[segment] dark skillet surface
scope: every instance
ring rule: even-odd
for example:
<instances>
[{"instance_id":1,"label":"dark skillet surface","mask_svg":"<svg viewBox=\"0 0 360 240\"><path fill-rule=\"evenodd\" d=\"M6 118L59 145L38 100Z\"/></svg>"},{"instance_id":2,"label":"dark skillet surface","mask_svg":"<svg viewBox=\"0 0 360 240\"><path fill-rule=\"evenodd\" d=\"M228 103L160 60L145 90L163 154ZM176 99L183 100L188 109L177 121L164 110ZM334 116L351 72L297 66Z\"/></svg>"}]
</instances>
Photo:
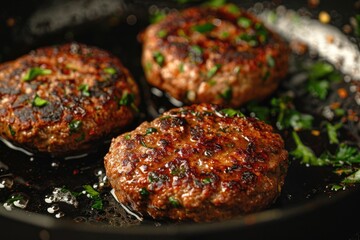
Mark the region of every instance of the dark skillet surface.
<instances>
[{"instance_id":1,"label":"dark skillet surface","mask_svg":"<svg viewBox=\"0 0 360 240\"><path fill-rule=\"evenodd\" d=\"M340 180L329 168L307 167L292 159L283 191L277 202L268 210L229 221L210 224L170 223L145 220L142 224L118 207L109 193L109 188L105 187L100 190L103 199L106 213L91 210L92 200L84 196L80 197L78 208L64 203L58 203L60 209L54 213L65 213L60 219L46 210L53 205L45 202L45 196L50 195L55 187L64 187L73 191L81 191L81 186L87 184L93 185L103 182L104 172L102 160L109 146L109 141L94 147L94 151L84 158L68 160L56 159L46 156L28 156L20 152L12 150L0 143L0 177L6 176L14 181L13 187L0 189L0 203L3 204L13 193L21 193L30 199L25 210L7 211L0 205L0 219L1 233L13 240L22 237L29 239L71 239L85 237L89 239L138 239L149 239L155 237L161 239L174 239L205 238L209 239L249 237L259 239L265 237L290 238L299 238L310 237L346 239L353 237L356 230L355 222L350 220L360 211L358 187L349 188L345 191L334 192L329 189L329 185ZM141 45L136 39L137 34L148 24L148 7L152 4L141 1L131 2L126 8L117 12L119 17L113 15L95 20L91 19L91 15L80 24L76 24L48 33L49 26L42 26L43 33L33 34L27 24L31 15L35 10L59 2L29 1L20 4L15 1L0 10L0 62L17 58L37 47L74 41L100 47L118 56L130 70L139 82L143 95L142 114L130 129L134 128L142 121L151 119L156 116L159 109L165 110L174 106L164 97L157 97L149 93L150 88L144 81L143 74L140 64ZM334 0L309 11L315 14L321 10L334 10L340 13L333 24L340 26L348 21L348 17L354 15L353 3L341 4ZM321 104L305 98L297 98L296 103L299 110L314 114L318 121L322 120L317 111L312 106ZM303 135L304 139L318 152L331 148L325 135L321 138L313 138L309 135ZM281 133L285 139L287 150L294 150L290 132L285 131ZM297 10L306 5L306 1L297 1L285 6ZM124 16L131 14L137 15L136 25L128 25ZM353 132L346 129L342 134L343 139L354 141ZM288 90L293 90L291 84L283 84L275 95ZM241 6L247 8L254 5L254 1L241 1ZM158 2L158 6L168 6L170 3ZM297 61L308 60L308 56L299 57ZM9 18L14 18L15 24L12 28ZM77 17L72 23L83 21Z\"/></svg>"}]
</instances>

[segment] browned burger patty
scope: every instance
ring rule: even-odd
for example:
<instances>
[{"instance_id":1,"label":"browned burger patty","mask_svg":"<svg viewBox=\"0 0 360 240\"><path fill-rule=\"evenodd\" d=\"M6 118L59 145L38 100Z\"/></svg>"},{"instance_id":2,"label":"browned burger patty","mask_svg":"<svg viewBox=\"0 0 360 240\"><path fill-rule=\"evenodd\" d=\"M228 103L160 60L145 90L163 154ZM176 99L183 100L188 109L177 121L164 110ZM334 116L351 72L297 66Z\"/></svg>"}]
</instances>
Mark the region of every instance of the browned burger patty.
<instances>
[{"instance_id":1,"label":"browned burger patty","mask_svg":"<svg viewBox=\"0 0 360 240\"><path fill-rule=\"evenodd\" d=\"M105 168L109 180L119 201L142 213L147 214L156 219L161 218L168 218L176 220L192 220L198 222L223 219L264 209L274 202L280 193L288 167L287 152L284 148L284 143L280 135L274 133L272 127L254 118L239 116L234 109L223 109L216 105L201 104L170 110L151 122L145 122L132 132L125 133L113 139L109 152L105 157Z\"/></svg>"},{"instance_id":2,"label":"browned burger patty","mask_svg":"<svg viewBox=\"0 0 360 240\"><path fill-rule=\"evenodd\" d=\"M158 23L149 26L141 36L143 43L143 51L142 62L147 80L154 86L169 93L173 97L186 103L200 103L204 102L234 106L238 106L250 100L265 98L277 88L280 80L287 74L289 51L286 43L276 34L268 29L257 19L252 15L234 5L225 5L218 8L197 7L170 14Z\"/></svg>"},{"instance_id":3,"label":"browned burger patty","mask_svg":"<svg viewBox=\"0 0 360 240\"><path fill-rule=\"evenodd\" d=\"M104 51L97 48L74 43L58 46L41 48L34 51L13 61L0 65L0 136L16 144L35 151L48 152L57 155L65 155L71 152L77 152L89 148L92 142L112 133L118 133L133 120L139 100L138 88L128 71L122 64L119 59Z\"/></svg>"},{"instance_id":4,"label":"browned burger patty","mask_svg":"<svg viewBox=\"0 0 360 240\"><path fill-rule=\"evenodd\" d=\"M263 99L274 91L282 78L286 75L288 68L289 49L285 41L277 34L268 29L257 19L249 13L233 5L225 5L218 8L197 7L171 14L158 23L150 25L142 35L143 47L142 63L148 82L154 86L169 93L173 97L186 103L209 103L238 106L250 100Z\"/></svg>"}]
</instances>

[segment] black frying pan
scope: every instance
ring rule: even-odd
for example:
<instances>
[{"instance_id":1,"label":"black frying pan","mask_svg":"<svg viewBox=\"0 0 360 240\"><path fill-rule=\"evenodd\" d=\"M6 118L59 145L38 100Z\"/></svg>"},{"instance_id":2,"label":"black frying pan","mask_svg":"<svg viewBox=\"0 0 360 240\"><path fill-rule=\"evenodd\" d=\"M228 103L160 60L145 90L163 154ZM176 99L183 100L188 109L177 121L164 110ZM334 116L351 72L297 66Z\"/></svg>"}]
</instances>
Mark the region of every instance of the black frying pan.
<instances>
[{"instance_id":1,"label":"black frying pan","mask_svg":"<svg viewBox=\"0 0 360 240\"><path fill-rule=\"evenodd\" d=\"M142 222L124 211L115 201L109 192L103 169L103 157L109 148L109 141L105 141L87 156L76 159L57 159L46 156L30 156L22 152L10 149L4 143L0 143L0 180L9 185L0 189L0 202L2 206L12 195L22 194L25 209L14 207L10 212L0 205L0 234L8 239L125 239L254 239L273 238L294 239L315 238L358 239L360 230L353 218L357 219L360 208L359 186L355 185L336 192L329 189L330 184L341 180L329 167L306 167L293 158L282 194L274 205L264 211L221 222L205 224L162 222L146 219ZM146 84L140 64L141 46L137 40L137 34L148 25L149 13L162 9L169 11L200 3L200 0L180 5L177 1L116 1L106 0L58 1L10 1L0 9L0 62L12 60L38 47L75 41L101 47L120 57L141 85L143 102L141 107L142 115L132 127L135 128L140 122L154 118L162 111L174 106L168 98L151 95L151 87ZM321 2L316 8L311 8L306 1L297 1L282 3L285 7L316 18L320 10L326 10L332 17L331 24L339 28L349 23L349 18L360 11L354 7L360 2L352 1L341 2L334 0ZM56 187L78 192L83 190L82 185L106 184L99 189L104 205L104 210L100 211L91 209L94 200L83 195L78 198L79 203L78 207L62 202L53 204L46 201ZM296 103L300 110L313 114L319 123L322 119L318 111L325 102L314 102L310 99L298 97ZM239 1L239 5L257 13L261 13L264 9L282 9L279 5L281 1L258 3L254 1ZM293 81L299 73L297 69L293 69L275 95L290 91L299 91ZM333 150L325 138L315 138L305 136L307 142L317 153L326 150ZM342 137L347 141L356 144L360 129L356 125L343 130ZM289 131L281 131L289 151L295 148ZM296 56L293 65L300 62L314 62L314 56L307 54L301 56ZM343 104L349 108L357 108L351 95ZM328 98L336 97L335 93ZM343 83L345 88L349 83ZM266 101L261 104L267 105Z\"/></svg>"}]
</instances>

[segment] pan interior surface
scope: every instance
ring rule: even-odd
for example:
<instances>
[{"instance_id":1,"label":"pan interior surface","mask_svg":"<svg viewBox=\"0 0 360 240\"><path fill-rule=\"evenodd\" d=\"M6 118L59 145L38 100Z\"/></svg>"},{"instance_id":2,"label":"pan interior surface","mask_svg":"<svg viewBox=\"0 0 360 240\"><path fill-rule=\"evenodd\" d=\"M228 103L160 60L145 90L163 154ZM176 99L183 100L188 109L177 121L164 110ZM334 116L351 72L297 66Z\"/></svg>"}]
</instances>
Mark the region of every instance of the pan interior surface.
<instances>
[{"instance_id":1,"label":"pan interior surface","mask_svg":"<svg viewBox=\"0 0 360 240\"><path fill-rule=\"evenodd\" d=\"M120 236L136 239L164 238L183 239L198 236L214 239L225 236L230 238L234 235L248 237L285 235L302 227L303 231L302 236L310 231L307 227L316 226L310 229L317 233L333 235L338 233L335 229L331 230L331 226L339 226L341 217L344 231L354 225L346 216L359 210L359 186L355 184L341 186L343 176L334 173L334 166L309 166L292 157L287 177L281 195L270 208L261 212L239 217L226 221L206 224L178 223L167 221L156 221L146 218L142 221L130 214L113 199L103 164L103 158L109 149L110 139L105 139L87 154L65 158L58 158L47 155L32 154L26 150L17 148L4 141L0 142L0 224L7 230L13 223L23 228L25 232L12 233L13 236L35 236L44 239L57 239L83 237L96 240L100 236L116 240ZM151 120L170 108L177 107L179 103L174 101L163 92L153 88L146 83L140 63L142 46L138 40L138 34L146 28L152 15L174 11L196 4L201 4L201 1L86 1L82 1L27 1L21 9L17 7L17 1L10 3L8 7L0 11L0 32L1 36L0 57L1 62L12 60L38 47L53 45L69 42L76 42L101 47L119 57L134 76L140 85L142 101L140 117L128 129L133 129L145 120ZM304 53L293 53L290 72L276 93L256 106L272 109L270 100L274 98L279 99L283 96L290 96L297 111L312 115L315 128L299 133L302 140L319 156L326 151L335 153L338 145L329 143L325 126L326 122L331 122L336 116L330 119L326 112L333 103L337 102L348 112L352 111L359 117L360 84L355 75L347 74L342 76L343 81L335 83L330 86L327 98L323 100L310 96L306 91L306 67L321 62L331 62L335 68L342 69L331 61L332 57L321 51L321 46L315 46ZM313 8L306 0L280 4L274 2L240 1L235 3L262 17L268 24L276 30L276 25L271 17L277 16L277 21L290 12L296 12L295 23L303 18L317 19L323 10L331 16L331 25L339 29L349 26L357 8L352 3L340 5L337 1L329 1ZM360 135L359 122L346 121L339 134L340 141L359 149ZM296 148L291 128L277 129L284 139L289 153ZM352 33L342 34L353 44L359 48L359 38ZM269 115L268 121L274 126L277 124L278 116ZM280 233L274 230L280 225L288 226L287 230ZM100 198L95 197L89 193L89 187L98 191ZM348 94L346 98L339 97L339 89L345 89ZM250 107L245 106L240 109L247 114L253 113ZM321 25L326 33L330 23ZM290 36L286 36L290 42L296 43ZM101 202L103 207L99 210L96 206ZM335 186L340 186L340 190L334 191ZM333 219L335 215L339 216L337 221Z\"/></svg>"}]
</instances>

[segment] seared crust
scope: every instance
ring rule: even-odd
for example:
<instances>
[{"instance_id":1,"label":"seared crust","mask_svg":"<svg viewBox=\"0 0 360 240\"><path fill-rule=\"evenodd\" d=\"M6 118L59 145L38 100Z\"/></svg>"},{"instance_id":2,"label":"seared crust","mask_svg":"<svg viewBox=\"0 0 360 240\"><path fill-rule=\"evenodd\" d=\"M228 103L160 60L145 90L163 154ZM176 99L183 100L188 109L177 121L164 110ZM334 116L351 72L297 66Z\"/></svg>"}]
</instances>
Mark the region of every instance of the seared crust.
<instances>
[{"instance_id":1,"label":"seared crust","mask_svg":"<svg viewBox=\"0 0 360 240\"><path fill-rule=\"evenodd\" d=\"M142 64L144 68L147 80L154 86L167 92L173 97L186 103L209 103L238 106L250 100L265 98L277 88L280 81L286 75L288 68L289 49L286 42L277 34L268 29L257 18L232 4L216 8L200 7L190 8L180 12L170 14L163 20L158 23L150 25L141 36L143 44Z\"/></svg>"},{"instance_id":2,"label":"seared crust","mask_svg":"<svg viewBox=\"0 0 360 240\"><path fill-rule=\"evenodd\" d=\"M14 61L5 63L0 66L0 136L16 144L34 151L47 152L56 155L66 155L88 149L93 142L110 134L117 134L134 119L136 107L139 103L138 87L126 68L121 64L120 60L103 50L93 47L74 43L37 49L29 54L21 57ZM129 102L120 101L125 99Z\"/></svg>"},{"instance_id":3,"label":"seared crust","mask_svg":"<svg viewBox=\"0 0 360 240\"><path fill-rule=\"evenodd\" d=\"M132 132L122 134L113 140L109 151L105 158L105 167L108 178L120 202L130 206L137 211L147 214L156 219L167 218L178 220L192 220L198 222L210 221L223 219L264 209L274 202L280 193L288 167L287 152L284 148L284 143L280 135L274 133L272 127L256 119L237 116L227 116L222 108L216 105L201 104L170 110L151 122L145 122Z\"/></svg>"}]
</instances>

